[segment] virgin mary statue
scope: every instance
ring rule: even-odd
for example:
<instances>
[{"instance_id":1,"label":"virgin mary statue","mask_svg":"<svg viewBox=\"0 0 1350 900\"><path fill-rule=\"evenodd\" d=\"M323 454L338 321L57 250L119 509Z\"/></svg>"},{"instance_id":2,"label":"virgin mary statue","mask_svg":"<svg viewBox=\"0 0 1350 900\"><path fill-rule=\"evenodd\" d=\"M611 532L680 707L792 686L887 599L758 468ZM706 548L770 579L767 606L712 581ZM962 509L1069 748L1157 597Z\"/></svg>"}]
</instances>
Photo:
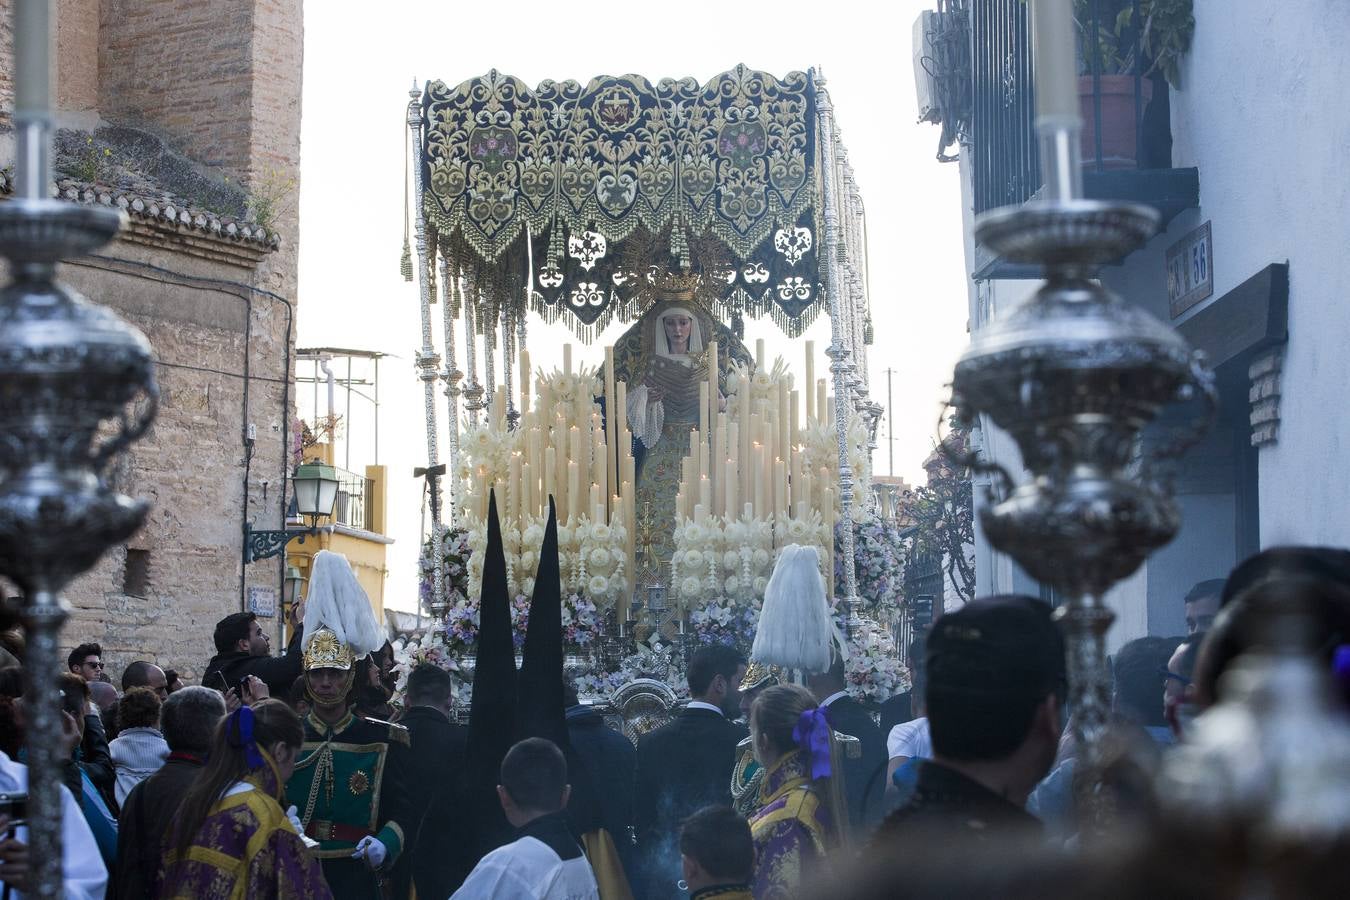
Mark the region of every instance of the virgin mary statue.
<instances>
[{"instance_id":1,"label":"virgin mary statue","mask_svg":"<svg viewBox=\"0 0 1350 900\"><path fill-rule=\"evenodd\" d=\"M626 416L634 437L634 454L637 461L636 510L640 527L644 523L650 528L652 561L662 573L672 554L676 499L681 475L681 461L690 450L690 432L699 424L700 384L705 378L707 345L712 339L719 343L718 391L721 396L733 360L747 365L751 358L739 340L689 297L669 294L655 303L616 344L616 377L627 384Z\"/></svg>"}]
</instances>

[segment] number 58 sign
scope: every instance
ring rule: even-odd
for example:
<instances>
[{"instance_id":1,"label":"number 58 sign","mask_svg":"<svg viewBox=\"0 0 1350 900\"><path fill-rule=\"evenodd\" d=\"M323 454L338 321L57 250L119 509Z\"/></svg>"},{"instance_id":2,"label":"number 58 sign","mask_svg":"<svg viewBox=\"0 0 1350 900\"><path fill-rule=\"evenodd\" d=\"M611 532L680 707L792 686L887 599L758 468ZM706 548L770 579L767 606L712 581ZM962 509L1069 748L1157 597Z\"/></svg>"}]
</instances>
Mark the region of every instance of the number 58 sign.
<instances>
[{"instance_id":1,"label":"number 58 sign","mask_svg":"<svg viewBox=\"0 0 1350 900\"><path fill-rule=\"evenodd\" d=\"M1168 291L1171 317L1176 318L1193 306L1212 295L1213 283L1211 223L1207 221L1167 249L1166 259Z\"/></svg>"}]
</instances>

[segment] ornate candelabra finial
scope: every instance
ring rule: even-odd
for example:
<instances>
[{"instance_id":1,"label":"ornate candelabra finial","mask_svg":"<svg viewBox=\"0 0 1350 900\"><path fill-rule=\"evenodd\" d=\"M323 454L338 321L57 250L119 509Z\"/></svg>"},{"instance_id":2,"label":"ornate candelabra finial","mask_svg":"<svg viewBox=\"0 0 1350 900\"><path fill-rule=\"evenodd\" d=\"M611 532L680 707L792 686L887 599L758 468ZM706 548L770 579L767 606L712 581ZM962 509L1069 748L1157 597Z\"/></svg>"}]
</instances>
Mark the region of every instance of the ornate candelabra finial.
<instances>
[{"instance_id":1,"label":"ornate candelabra finial","mask_svg":"<svg viewBox=\"0 0 1350 900\"><path fill-rule=\"evenodd\" d=\"M1138 247L1156 230L1158 217L1152 209L1129 204L1083 200L1069 196L986 213L977 224L976 238L1011 261L1044 265L1047 281L1032 298L977 334L954 370L953 403L968 424L982 412L1012 436L1032 477L1019 486L999 467L972 459L975 469L995 472L998 481L989 505L979 511L990 544L1012 556L1030 575L1061 590L1070 600L1060 612L1067 636L1075 731L1090 765L1111 704L1104 636L1114 618L1102 596L1175 535L1180 525L1179 509L1153 464L1163 457L1179 455L1206 431L1217 400L1212 377L1177 332L1108 291L1094 279L1098 268ZM1209 404L1207 415L1140 465L1135 456L1140 432L1165 405L1200 395Z\"/></svg>"}]
</instances>

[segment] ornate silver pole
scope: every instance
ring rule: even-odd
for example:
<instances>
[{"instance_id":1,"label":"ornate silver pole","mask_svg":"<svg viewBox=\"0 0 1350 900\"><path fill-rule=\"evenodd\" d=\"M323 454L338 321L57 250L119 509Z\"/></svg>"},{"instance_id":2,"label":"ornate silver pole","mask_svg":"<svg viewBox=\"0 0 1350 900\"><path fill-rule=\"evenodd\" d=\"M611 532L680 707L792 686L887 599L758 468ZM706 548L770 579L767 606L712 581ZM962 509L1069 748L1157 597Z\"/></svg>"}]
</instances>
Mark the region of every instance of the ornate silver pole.
<instances>
[{"instance_id":1,"label":"ornate silver pole","mask_svg":"<svg viewBox=\"0 0 1350 900\"><path fill-rule=\"evenodd\" d=\"M477 373L475 330L475 321L480 304L479 287L476 273L470 275L466 272L463 311L466 351L467 379L463 392L468 419L467 423L470 428L478 426L478 412L482 407L483 389L478 382Z\"/></svg>"},{"instance_id":2,"label":"ornate silver pole","mask_svg":"<svg viewBox=\"0 0 1350 900\"><path fill-rule=\"evenodd\" d=\"M839 491L843 529L841 540L845 578L846 626L850 637L860 625L859 614L861 603L857 590L852 513L854 481L849 458L848 418L851 405L850 400L848 351L845 342L845 313L840 283L839 228L835 179L835 146L831 103L825 87L825 78L816 77L818 117L823 168L824 250L832 332L832 341L826 353L830 358L836 398L834 409L839 455Z\"/></svg>"},{"instance_id":3,"label":"ornate silver pole","mask_svg":"<svg viewBox=\"0 0 1350 900\"><path fill-rule=\"evenodd\" d=\"M28 844L32 869L28 897L62 897L62 815L61 784L63 716L56 681L60 671L59 632L68 612L60 593L73 577L93 567L107 548L128 538L141 526L150 504L116 493L103 477L109 463L148 429L159 403L151 347L143 335L110 311L90 303L55 280L56 265L63 259L85 256L114 238L125 216L108 208L73 205L48 198L50 122L48 109L50 12L48 0L16 0L14 5L16 169L18 192L14 200L0 205L0 254L9 259L12 282L0 291L0 497L0 570L25 591L20 612L27 634ZM146 399L138 412L129 407L138 395Z\"/></svg>"},{"instance_id":4,"label":"ornate silver pole","mask_svg":"<svg viewBox=\"0 0 1350 900\"><path fill-rule=\"evenodd\" d=\"M1068 600L1058 613L1066 633L1071 702L1083 784L1093 786L1101 763L1100 739L1110 710L1110 676L1106 664L1105 636L1114 617L1102 599L1112 585L1134 572L1153 551L1170 541L1180 526L1180 511L1165 482L1151 471L1151 460L1138 458L1139 434L1165 404L1201 395L1208 405L1207 416L1154 452L1155 459L1179 455L1206 431L1217 401L1212 376L1175 330L1105 289L1096 279L1099 268L1140 246L1157 230L1158 212L1142 205L1081 200L1077 104L1072 83L1073 40L1069 5L1032 6L1038 37L1056 27L1055 41L1037 45L1037 67L1062 56L1063 84L1052 85L1069 113L1038 116L1045 190L1042 200L983 214L976 225L977 240L1010 261L1043 265L1047 281L1033 297L978 332L955 369L952 401L969 424L986 415L1015 440L1031 477L1019 485L997 466L970 459L975 470L994 471L1003 488L981 512L981 524L992 545L1013 557L1031 576L1056 587ZM1111 818L1108 796L1092 789L1081 800L1085 821L1100 823ZM1038 109L1042 104L1043 73L1037 68Z\"/></svg>"},{"instance_id":5,"label":"ornate silver pole","mask_svg":"<svg viewBox=\"0 0 1350 900\"><path fill-rule=\"evenodd\" d=\"M458 496L459 426L458 399L460 394L459 382L462 376L456 365L454 325L461 306L461 296L459 274L443 254L441 260L441 280L444 336L446 360L442 376L445 385L444 392L447 399L447 409L450 469L448 473L444 519L449 526L455 523Z\"/></svg>"},{"instance_id":6,"label":"ornate silver pole","mask_svg":"<svg viewBox=\"0 0 1350 900\"><path fill-rule=\"evenodd\" d=\"M503 356L503 377L506 395L506 421L509 429L515 430L520 415L516 408L513 388L514 346L514 332L511 321L512 312L509 302L503 302L500 314L500 321Z\"/></svg>"},{"instance_id":7,"label":"ornate silver pole","mask_svg":"<svg viewBox=\"0 0 1350 900\"><path fill-rule=\"evenodd\" d=\"M422 117L420 102L421 93L413 82L407 112L411 158L413 162L415 201L414 218L421 318L422 345L415 362L423 383L428 455L428 469L437 466L439 461L435 387L440 359L434 348L431 312L432 288L430 281L432 274L423 209L423 194L421 133ZM445 602L441 519L439 498L433 495L431 504L432 532L430 537L433 558L431 614L440 620L447 612ZM438 480L429 476L431 491L439 492Z\"/></svg>"},{"instance_id":8,"label":"ornate silver pole","mask_svg":"<svg viewBox=\"0 0 1350 900\"><path fill-rule=\"evenodd\" d=\"M491 295L489 292L479 307L480 317L480 329L483 335L483 347L484 389L483 406L490 414L496 391L495 352L497 319L495 303L490 299Z\"/></svg>"}]
</instances>

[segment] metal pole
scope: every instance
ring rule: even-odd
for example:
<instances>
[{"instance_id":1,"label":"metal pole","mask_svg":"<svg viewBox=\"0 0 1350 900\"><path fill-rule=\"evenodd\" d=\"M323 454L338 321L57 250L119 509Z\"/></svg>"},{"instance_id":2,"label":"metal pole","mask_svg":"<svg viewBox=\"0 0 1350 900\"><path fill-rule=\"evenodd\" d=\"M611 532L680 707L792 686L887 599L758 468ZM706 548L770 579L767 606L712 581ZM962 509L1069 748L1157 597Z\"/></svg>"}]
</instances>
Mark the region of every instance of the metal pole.
<instances>
[{"instance_id":1,"label":"metal pole","mask_svg":"<svg viewBox=\"0 0 1350 900\"><path fill-rule=\"evenodd\" d=\"M426 226L422 215L424 186L422 177L420 144L422 115L419 101L421 94L414 81L407 110L407 121L414 176L415 204L414 218L418 264L422 341L422 347L417 355L416 364L420 371L419 377L423 382L429 468L438 465L438 439L435 388L440 360L434 348L430 310L431 292ZM432 509L432 614L438 618L445 614L443 573L442 534L438 505L433 496ZM430 488L433 492L438 489L433 481Z\"/></svg>"},{"instance_id":2,"label":"metal pole","mask_svg":"<svg viewBox=\"0 0 1350 900\"><path fill-rule=\"evenodd\" d=\"M816 75L817 105L823 174L824 246L832 335L832 341L826 355L830 356L835 392L834 408L839 457L839 491L843 528L841 539L845 578L846 625L850 638L860 625L859 612L861 604L857 589L852 520L853 490L853 473L849 461L848 417L852 406L849 382L849 354L845 342L846 314L842 302L839 251L839 227L835 178L835 153L832 108L823 77Z\"/></svg>"},{"instance_id":3,"label":"metal pole","mask_svg":"<svg viewBox=\"0 0 1350 900\"><path fill-rule=\"evenodd\" d=\"M348 367L346 383L346 407L345 411L347 419L345 431L344 445L345 449L344 456L344 469L351 470L350 461L352 417L352 406L351 402L352 394L352 357L348 355Z\"/></svg>"},{"instance_id":4,"label":"metal pole","mask_svg":"<svg viewBox=\"0 0 1350 900\"><path fill-rule=\"evenodd\" d=\"M460 274L443 255L441 267L444 341L446 354L445 366L442 375L447 406L449 446L449 471L447 495L444 507L445 522L450 525L454 524L456 515L459 450L459 419L458 400L460 393L459 382L462 376L456 365L455 337L454 332L455 318L461 306Z\"/></svg>"}]
</instances>

